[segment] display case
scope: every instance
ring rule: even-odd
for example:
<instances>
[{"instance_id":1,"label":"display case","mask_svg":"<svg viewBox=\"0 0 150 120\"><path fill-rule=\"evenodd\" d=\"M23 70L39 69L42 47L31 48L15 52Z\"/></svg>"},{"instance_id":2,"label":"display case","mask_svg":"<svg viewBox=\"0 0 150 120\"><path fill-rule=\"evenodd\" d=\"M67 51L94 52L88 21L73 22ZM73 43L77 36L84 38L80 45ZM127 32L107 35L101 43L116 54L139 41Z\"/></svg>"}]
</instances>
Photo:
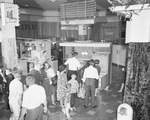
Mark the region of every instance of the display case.
<instances>
[{"instance_id":1,"label":"display case","mask_svg":"<svg viewBox=\"0 0 150 120\"><path fill-rule=\"evenodd\" d=\"M53 42L49 39L36 39L22 38L18 38L17 41L17 47L18 59L19 57L18 61L19 65L23 71L23 75L27 75L27 74L29 71L29 64L30 62L34 62L34 59L37 58L39 63L40 63L42 56L41 56L43 51L46 51L47 53L46 58L49 63L54 69L56 72L58 69L58 60L53 58L52 51L53 51L51 46Z\"/></svg>"},{"instance_id":2,"label":"display case","mask_svg":"<svg viewBox=\"0 0 150 120\"><path fill-rule=\"evenodd\" d=\"M78 52L78 59L81 63L81 65L84 65L85 61L87 61L91 59L96 59L100 60L100 62L99 64L101 68L101 71L99 83L99 87L101 90L106 88L106 87L110 85L111 81L112 63L111 57L112 53L112 44L110 43L102 43L90 42L84 41L80 42L76 41L78 42L68 42L60 43L60 46L62 46L65 48L63 49L64 59L63 57L64 63L68 58L72 57L71 53L75 51Z\"/></svg>"}]
</instances>

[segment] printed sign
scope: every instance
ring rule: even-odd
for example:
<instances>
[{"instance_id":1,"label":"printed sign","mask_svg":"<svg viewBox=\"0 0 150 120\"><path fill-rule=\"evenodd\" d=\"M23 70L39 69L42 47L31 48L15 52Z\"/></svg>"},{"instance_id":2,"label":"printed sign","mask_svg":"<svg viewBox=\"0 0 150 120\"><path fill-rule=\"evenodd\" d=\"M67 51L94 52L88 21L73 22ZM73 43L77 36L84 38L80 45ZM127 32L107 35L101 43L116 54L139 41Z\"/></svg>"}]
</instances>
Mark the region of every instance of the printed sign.
<instances>
[{"instance_id":1,"label":"printed sign","mask_svg":"<svg viewBox=\"0 0 150 120\"><path fill-rule=\"evenodd\" d=\"M105 26L103 35L105 40L111 40L115 39L115 33L114 35L115 29L114 27L106 27Z\"/></svg>"},{"instance_id":2,"label":"printed sign","mask_svg":"<svg viewBox=\"0 0 150 120\"><path fill-rule=\"evenodd\" d=\"M19 9L18 5L7 3L0 3L1 11L2 26L9 25L19 26L19 10L17 9Z\"/></svg>"}]
</instances>

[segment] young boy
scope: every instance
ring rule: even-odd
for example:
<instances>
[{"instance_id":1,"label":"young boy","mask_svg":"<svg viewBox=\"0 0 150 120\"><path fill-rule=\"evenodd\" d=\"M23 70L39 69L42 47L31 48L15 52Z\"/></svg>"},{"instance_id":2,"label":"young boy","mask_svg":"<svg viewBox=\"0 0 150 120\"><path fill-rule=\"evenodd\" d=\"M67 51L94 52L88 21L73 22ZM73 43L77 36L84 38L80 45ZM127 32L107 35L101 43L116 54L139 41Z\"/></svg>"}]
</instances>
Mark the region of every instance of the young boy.
<instances>
[{"instance_id":1,"label":"young boy","mask_svg":"<svg viewBox=\"0 0 150 120\"><path fill-rule=\"evenodd\" d=\"M77 78L76 74L72 74L71 76L71 80L70 80L67 82L71 84L71 107L74 111L75 109L74 105L75 107L76 98L79 86L78 81L75 79Z\"/></svg>"}]
</instances>

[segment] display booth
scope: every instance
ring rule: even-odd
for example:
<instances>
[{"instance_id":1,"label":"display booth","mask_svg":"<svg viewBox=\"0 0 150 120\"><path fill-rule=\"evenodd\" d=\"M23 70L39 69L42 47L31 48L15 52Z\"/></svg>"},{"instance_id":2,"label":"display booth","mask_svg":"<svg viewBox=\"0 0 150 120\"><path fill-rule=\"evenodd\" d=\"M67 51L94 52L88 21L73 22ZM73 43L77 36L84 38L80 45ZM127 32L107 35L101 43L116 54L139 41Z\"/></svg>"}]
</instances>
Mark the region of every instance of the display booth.
<instances>
[{"instance_id":1,"label":"display booth","mask_svg":"<svg viewBox=\"0 0 150 120\"><path fill-rule=\"evenodd\" d=\"M32 62L36 62L40 64L42 64L42 60L44 56L42 56L44 50L45 52L46 50L46 58L44 58L45 60L49 62L49 63L55 71L55 73L58 69L58 61L57 59L53 59L56 58L52 55L52 51L55 51L50 49L54 48L53 49L55 48L51 46L53 46L53 42L49 39L38 39L22 38L18 38L17 41L17 46L18 58L18 62L19 66L23 71L23 75L27 75L29 71L29 63ZM40 65L39 67L41 67Z\"/></svg>"},{"instance_id":2,"label":"display booth","mask_svg":"<svg viewBox=\"0 0 150 120\"><path fill-rule=\"evenodd\" d=\"M100 60L100 62L99 64L101 68L101 70L99 82L99 89L103 90L104 89L108 86L110 85L111 81L111 73L112 69L111 52L112 47L111 43L99 43L84 41L79 41L75 42L69 42L59 43L61 44L59 45L64 47L63 52L63 57L64 63L68 58L72 57L71 53L75 51L78 52L78 59L83 67L84 63L85 65L85 62L91 59L96 59Z\"/></svg>"}]
</instances>

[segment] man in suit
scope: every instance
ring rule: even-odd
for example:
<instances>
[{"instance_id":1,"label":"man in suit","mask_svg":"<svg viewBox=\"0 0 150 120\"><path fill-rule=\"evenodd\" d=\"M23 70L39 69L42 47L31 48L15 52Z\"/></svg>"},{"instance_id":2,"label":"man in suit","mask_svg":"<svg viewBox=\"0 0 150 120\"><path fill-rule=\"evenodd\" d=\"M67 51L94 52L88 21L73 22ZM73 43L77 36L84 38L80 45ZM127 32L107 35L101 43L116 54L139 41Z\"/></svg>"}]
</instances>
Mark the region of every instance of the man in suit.
<instances>
[{"instance_id":1,"label":"man in suit","mask_svg":"<svg viewBox=\"0 0 150 120\"><path fill-rule=\"evenodd\" d=\"M35 67L34 63L30 63L29 66L29 74L32 74L35 78L35 84L41 85L41 75L39 71L34 68Z\"/></svg>"}]
</instances>

